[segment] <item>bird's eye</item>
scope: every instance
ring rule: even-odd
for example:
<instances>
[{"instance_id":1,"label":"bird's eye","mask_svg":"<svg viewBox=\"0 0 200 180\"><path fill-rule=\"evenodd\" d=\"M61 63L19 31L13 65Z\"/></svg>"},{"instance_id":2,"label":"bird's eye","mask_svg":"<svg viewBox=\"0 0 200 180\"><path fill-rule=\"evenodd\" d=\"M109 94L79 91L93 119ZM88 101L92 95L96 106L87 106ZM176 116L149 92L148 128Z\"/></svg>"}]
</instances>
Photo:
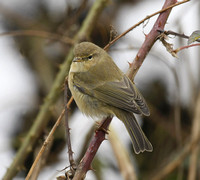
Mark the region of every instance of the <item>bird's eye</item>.
<instances>
[{"instance_id":1,"label":"bird's eye","mask_svg":"<svg viewBox=\"0 0 200 180\"><path fill-rule=\"evenodd\" d=\"M89 58L88 59L90 60L94 57L91 55L87 57Z\"/></svg>"}]
</instances>

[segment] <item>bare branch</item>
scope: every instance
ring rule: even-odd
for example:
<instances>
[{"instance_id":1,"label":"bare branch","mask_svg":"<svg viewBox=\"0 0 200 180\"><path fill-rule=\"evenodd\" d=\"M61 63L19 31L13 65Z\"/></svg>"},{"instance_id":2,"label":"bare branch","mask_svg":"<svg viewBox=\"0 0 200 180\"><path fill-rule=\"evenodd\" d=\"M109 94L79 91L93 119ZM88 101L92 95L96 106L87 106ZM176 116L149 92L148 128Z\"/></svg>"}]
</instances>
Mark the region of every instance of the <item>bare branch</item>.
<instances>
[{"instance_id":1,"label":"bare branch","mask_svg":"<svg viewBox=\"0 0 200 180\"><path fill-rule=\"evenodd\" d=\"M105 141L105 135L109 125L112 119L112 117L107 117L103 122L100 127L96 131L93 137L85 154L77 168L77 170L73 179L74 180L81 180L85 178L87 171L91 169L91 165L92 161L95 156L97 151L101 144L104 139Z\"/></svg>"},{"instance_id":2,"label":"bare branch","mask_svg":"<svg viewBox=\"0 0 200 180\"><path fill-rule=\"evenodd\" d=\"M68 152L70 165L70 170L67 172L69 177L71 176L73 177L75 173L76 169L76 165L75 161L73 157L73 153L71 143L70 135L70 131L68 117L68 107L70 106L67 104L72 102L70 100L68 103L68 93L67 95L68 87L68 77L66 77L65 84L64 96L65 110L65 119L66 135L68 148Z\"/></svg>"},{"instance_id":3,"label":"bare branch","mask_svg":"<svg viewBox=\"0 0 200 180\"><path fill-rule=\"evenodd\" d=\"M166 10L160 14L155 23L152 29L148 35L146 35L146 38L144 42L138 52L136 56L127 73L130 79L134 79L134 78L136 74L143 62L146 56L150 50L157 39L157 37L161 34L156 30L160 29L164 29L164 27L167 21L169 15L171 11L171 8L167 8L167 7L171 7L175 2L176 4L176 0L166 0L164 5L162 9L168 9Z\"/></svg>"},{"instance_id":4,"label":"bare branch","mask_svg":"<svg viewBox=\"0 0 200 180\"><path fill-rule=\"evenodd\" d=\"M195 43L197 44L192 44L185 46L183 46L174 50L174 54L175 52L176 54L180 51L187 48L198 46L200 46L200 43Z\"/></svg>"},{"instance_id":5,"label":"bare branch","mask_svg":"<svg viewBox=\"0 0 200 180\"><path fill-rule=\"evenodd\" d=\"M158 31L167 35L172 35L177 36L182 38L189 39L189 36L188 36L184 34L178 33L170 30L168 31L158 30ZM200 40L198 39L195 41L200 42Z\"/></svg>"},{"instance_id":6,"label":"bare branch","mask_svg":"<svg viewBox=\"0 0 200 180\"><path fill-rule=\"evenodd\" d=\"M74 40L71 39L65 36L57 34L44 31L38 30L18 30L16 31L12 31L1 33L0 32L0 36L33 36L38 37L45 38L53 40L59 41L64 43L73 45L74 44Z\"/></svg>"},{"instance_id":7,"label":"bare branch","mask_svg":"<svg viewBox=\"0 0 200 180\"><path fill-rule=\"evenodd\" d=\"M41 148L33 164L32 165L31 169L29 171L28 175L26 176L26 180L29 180L38 162L43 154L43 153L51 140L52 140L53 135L56 129L59 125L62 119L62 118L64 115L65 110L63 110L55 124L51 130L48 136L44 142L42 147Z\"/></svg>"},{"instance_id":8,"label":"bare branch","mask_svg":"<svg viewBox=\"0 0 200 180\"><path fill-rule=\"evenodd\" d=\"M143 23L147 20L156 15L166 11L174 7L187 2L191 0L183 0L185 1L178 2L174 4L167 6L165 7L167 8L162 8L162 10L160 10L152 14L147 16L136 24L131 27L127 30L118 36L106 45L104 48L106 50L113 44L122 37L124 36L129 32L138 26Z\"/></svg>"}]
</instances>

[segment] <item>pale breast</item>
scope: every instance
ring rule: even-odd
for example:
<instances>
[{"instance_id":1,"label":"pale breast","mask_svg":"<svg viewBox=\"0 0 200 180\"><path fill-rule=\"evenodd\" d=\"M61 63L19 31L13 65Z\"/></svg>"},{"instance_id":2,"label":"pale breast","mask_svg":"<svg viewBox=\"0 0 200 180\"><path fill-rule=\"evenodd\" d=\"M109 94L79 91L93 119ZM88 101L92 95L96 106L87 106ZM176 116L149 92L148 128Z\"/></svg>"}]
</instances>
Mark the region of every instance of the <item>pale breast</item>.
<instances>
[{"instance_id":1,"label":"pale breast","mask_svg":"<svg viewBox=\"0 0 200 180\"><path fill-rule=\"evenodd\" d=\"M104 103L95 98L83 93L74 85L72 80L69 80L69 87L72 94L77 105L82 112L86 115L92 117L97 117L102 118L107 116L111 114L114 114L109 112L109 108L106 107L108 106ZM73 73L70 73L69 75L69 79L73 79Z\"/></svg>"}]
</instances>

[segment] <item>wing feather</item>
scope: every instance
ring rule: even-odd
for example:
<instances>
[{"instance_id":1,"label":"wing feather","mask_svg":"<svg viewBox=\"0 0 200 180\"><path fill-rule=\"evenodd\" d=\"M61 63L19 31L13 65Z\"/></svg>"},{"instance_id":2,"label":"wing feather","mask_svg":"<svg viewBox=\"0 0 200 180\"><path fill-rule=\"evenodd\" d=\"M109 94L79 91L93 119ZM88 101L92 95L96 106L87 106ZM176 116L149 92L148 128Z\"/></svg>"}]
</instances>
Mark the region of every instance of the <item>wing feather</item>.
<instances>
[{"instance_id":1,"label":"wing feather","mask_svg":"<svg viewBox=\"0 0 200 180\"><path fill-rule=\"evenodd\" d=\"M135 86L128 78L128 77L124 75L124 77L119 81L107 82L102 85L95 88L93 90L95 97L96 97L100 98L98 99L108 104L119 108L127 111L132 112L139 114L149 115L149 110L146 103L144 99Z\"/></svg>"},{"instance_id":2,"label":"wing feather","mask_svg":"<svg viewBox=\"0 0 200 180\"><path fill-rule=\"evenodd\" d=\"M120 80L110 81L106 82L104 80L103 83L98 83L97 81L95 86L93 82L91 87L86 81L84 84L80 81L78 83L74 82L76 87L80 87L79 90L81 87L81 92L96 98L105 103L112 106L131 112L139 114L149 115L149 110L147 105L144 99L136 87L125 74ZM82 76L83 78L83 73ZM94 78L93 81L94 83Z\"/></svg>"}]
</instances>

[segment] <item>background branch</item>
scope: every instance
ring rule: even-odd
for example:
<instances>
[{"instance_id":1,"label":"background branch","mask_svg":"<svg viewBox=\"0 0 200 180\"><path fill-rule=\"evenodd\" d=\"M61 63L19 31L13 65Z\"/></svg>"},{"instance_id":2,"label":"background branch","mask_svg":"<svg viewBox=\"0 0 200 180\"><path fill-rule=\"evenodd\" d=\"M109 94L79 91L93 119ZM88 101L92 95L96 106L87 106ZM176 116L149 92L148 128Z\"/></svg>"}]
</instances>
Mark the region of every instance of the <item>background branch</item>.
<instances>
[{"instance_id":1,"label":"background branch","mask_svg":"<svg viewBox=\"0 0 200 180\"><path fill-rule=\"evenodd\" d=\"M167 35L172 35L177 36L182 38L189 39L189 36L188 36L184 34L178 33L170 30L168 31L160 31L162 34L162 32ZM195 41L200 42L200 40L198 39Z\"/></svg>"},{"instance_id":2,"label":"background branch","mask_svg":"<svg viewBox=\"0 0 200 180\"><path fill-rule=\"evenodd\" d=\"M167 21L169 15L171 11L171 9L168 9L160 14L155 23L152 29L148 35L147 34L144 42L138 52L134 60L129 69L127 74L130 79L134 79L134 78L136 74L143 62L145 58L151 49L153 45L157 39L160 34L157 30L160 29L164 29L164 27ZM166 0L164 5L162 9L164 9L173 4L177 2L174 0Z\"/></svg>"},{"instance_id":3,"label":"background branch","mask_svg":"<svg viewBox=\"0 0 200 180\"><path fill-rule=\"evenodd\" d=\"M174 4L168 6L164 6L166 7L161 9L163 10L160 10L152 14L147 16L136 24L131 27L127 30L118 36L106 45L104 48L106 50L113 44L122 37L124 36L132 30L143 23L147 20L156 15L166 11L167 10L168 10L174 7L187 2L191 0L184 0L179 2L178 2Z\"/></svg>"},{"instance_id":4,"label":"background branch","mask_svg":"<svg viewBox=\"0 0 200 180\"><path fill-rule=\"evenodd\" d=\"M200 43L195 43L197 44L192 44L185 46L180 47L174 50L173 52L177 54L179 51L186 49L191 47L200 46Z\"/></svg>"},{"instance_id":5,"label":"background branch","mask_svg":"<svg viewBox=\"0 0 200 180\"><path fill-rule=\"evenodd\" d=\"M16 30L18 31L13 31L2 33L0 33L0 36L29 36L34 37L32 36L43 38L45 38L58 41L68 44L73 45L74 43L74 41L68 37L61 35L57 34L44 31L38 30Z\"/></svg>"}]
</instances>

